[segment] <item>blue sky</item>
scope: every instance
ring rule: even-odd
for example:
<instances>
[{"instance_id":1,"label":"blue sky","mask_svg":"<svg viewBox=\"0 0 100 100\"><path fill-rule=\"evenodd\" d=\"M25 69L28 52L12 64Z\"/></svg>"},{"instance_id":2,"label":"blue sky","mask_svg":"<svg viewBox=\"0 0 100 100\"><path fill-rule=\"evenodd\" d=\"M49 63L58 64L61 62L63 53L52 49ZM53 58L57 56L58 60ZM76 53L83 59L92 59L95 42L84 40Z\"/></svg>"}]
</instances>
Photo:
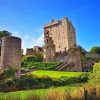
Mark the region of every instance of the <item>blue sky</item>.
<instances>
[{"instance_id":1,"label":"blue sky","mask_svg":"<svg viewBox=\"0 0 100 100\"><path fill-rule=\"evenodd\" d=\"M91 47L96 46L100 46L100 0L0 0L0 30L7 30L13 33L14 36L18 36L22 38L22 48L24 48L24 49L28 47L29 48L33 47L35 45L43 45L43 26L51 21L51 19L60 19L66 16L71 20L73 24L76 29L77 44L81 45L84 48L89 51Z\"/></svg>"}]
</instances>

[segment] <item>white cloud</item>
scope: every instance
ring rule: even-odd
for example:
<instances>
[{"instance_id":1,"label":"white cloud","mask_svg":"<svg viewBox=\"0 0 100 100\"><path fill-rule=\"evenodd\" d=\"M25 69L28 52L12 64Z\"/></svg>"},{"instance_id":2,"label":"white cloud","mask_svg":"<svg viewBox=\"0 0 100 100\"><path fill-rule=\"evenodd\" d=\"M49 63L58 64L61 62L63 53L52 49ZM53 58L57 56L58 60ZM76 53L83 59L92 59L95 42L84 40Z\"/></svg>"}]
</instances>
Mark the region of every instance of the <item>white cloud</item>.
<instances>
[{"instance_id":1,"label":"white cloud","mask_svg":"<svg viewBox=\"0 0 100 100\"><path fill-rule=\"evenodd\" d=\"M26 35L26 36L22 38L22 47L24 50L25 51L27 47L28 48L33 48L35 46L43 46L44 42L44 38L43 40L44 35L42 33L40 36L36 38L32 36ZM26 52L24 52L24 53L25 53Z\"/></svg>"},{"instance_id":2,"label":"white cloud","mask_svg":"<svg viewBox=\"0 0 100 100\"><path fill-rule=\"evenodd\" d=\"M22 49L24 49L24 54L26 52L26 48L33 48L35 46L43 46L44 42L44 38L43 40L44 36L43 33L39 36L38 37L34 37L34 35L30 34L20 34L20 32L7 29L8 28L0 28L1 31L2 29L5 30L3 29L7 30L13 34L11 35L18 37L22 39ZM41 33L42 31L42 29L35 29L37 30L33 33Z\"/></svg>"}]
</instances>

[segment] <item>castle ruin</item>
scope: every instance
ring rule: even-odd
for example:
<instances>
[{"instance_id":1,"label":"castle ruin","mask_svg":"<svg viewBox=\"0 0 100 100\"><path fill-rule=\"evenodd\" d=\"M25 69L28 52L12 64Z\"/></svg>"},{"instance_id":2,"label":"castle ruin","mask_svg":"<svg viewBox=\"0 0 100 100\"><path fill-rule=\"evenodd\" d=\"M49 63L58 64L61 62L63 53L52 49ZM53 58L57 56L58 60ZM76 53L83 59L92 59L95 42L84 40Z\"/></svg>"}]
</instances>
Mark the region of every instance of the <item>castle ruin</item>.
<instances>
[{"instance_id":1,"label":"castle ruin","mask_svg":"<svg viewBox=\"0 0 100 100\"><path fill-rule=\"evenodd\" d=\"M38 46L34 46L33 48L27 48L26 51L26 55L35 55L39 53L43 52L43 48Z\"/></svg>"},{"instance_id":2,"label":"castle ruin","mask_svg":"<svg viewBox=\"0 0 100 100\"><path fill-rule=\"evenodd\" d=\"M44 51L44 61L47 62L55 62L53 61L60 62L64 62L63 65L58 66L57 70L58 70L62 69L60 70L73 71L82 71L81 64L81 54L80 50L76 47L76 38L75 29L72 24L71 21L69 21L67 17L66 17L62 19L57 21L58 20L52 20L52 22L44 26L44 44L45 42ZM70 68L67 67L70 66Z\"/></svg>"},{"instance_id":3,"label":"castle ruin","mask_svg":"<svg viewBox=\"0 0 100 100\"><path fill-rule=\"evenodd\" d=\"M17 37L10 36L6 36L2 38L1 53L1 64L0 69L7 69L9 67L13 67L15 70L15 77L18 78L20 77L21 67L21 39Z\"/></svg>"}]
</instances>

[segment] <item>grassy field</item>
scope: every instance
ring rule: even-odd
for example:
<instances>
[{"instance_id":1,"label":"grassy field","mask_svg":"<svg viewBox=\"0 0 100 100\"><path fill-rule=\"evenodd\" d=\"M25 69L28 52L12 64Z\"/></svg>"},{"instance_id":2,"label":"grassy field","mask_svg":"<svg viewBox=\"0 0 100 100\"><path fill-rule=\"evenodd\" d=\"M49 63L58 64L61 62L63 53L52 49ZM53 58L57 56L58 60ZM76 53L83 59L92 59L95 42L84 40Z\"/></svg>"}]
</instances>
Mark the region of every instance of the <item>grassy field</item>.
<instances>
[{"instance_id":1,"label":"grassy field","mask_svg":"<svg viewBox=\"0 0 100 100\"><path fill-rule=\"evenodd\" d=\"M67 97L69 98L71 95L71 98L77 98L75 97L82 98L83 98L84 93L82 92L84 91L83 87L77 86L64 86L60 87L57 88L53 87L52 87L48 89L42 89L30 90L20 91L14 92L4 93L0 93L0 100L69 100L71 99L67 99ZM72 77L77 77L81 75L83 73L81 72L68 72L54 71L39 70L32 72L33 77L35 75L39 77L48 76L54 78L69 77L69 78ZM80 99L75 99L78 100L82 100Z\"/></svg>"},{"instance_id":2,"label":"grassy field","mask_svg":"<svg viewBox=\"0 0 100 100\"><path fill-rule=\"evenodd\" d=\"M40 76L38 77L48 76L54 78L68 77L77 77L83 73L84 72L68 72L54 71L50 71L38 70L39 71L34 71L33 70L32 75Z\"/></svg>"},{"instance_id":3,"label":"grassy field","mask_svg":"<svg viewBox=\"0 0 100 100\"><path fill-rule=\"evenodd\" d=\"M81 87L59 87L57 88L43 89L34 90L20 91L14 92L4 93L0 93L0 100L47 100L48 95L51 95L49 94L53 95L51 93L55 93L56 91L61 97L62 93L67 92L71 92L79 90L83 90L83 88ZM35 99L29 99L33 97L30 96L34 96L34 98L37 98ZM59 98L58 100L60 100ZM63 100L62 98L61 100ZM37 99L38 98L40 99Z\"/></svg>"},{"instance_id":4,"label":"grassy field","mask_svg":"<svg viewBox=\"0 0 100 100\"><path fill-rule=\"evenodd\" d=\"M57 88L43 89L34 90L20 91L14 92L4 93L0 93L0 100L100 100L100 84L99 87L95 89L95 88L89 85L90 86L87 86L84 90L84 87L61 87ZM86 92L85 90L86 88Z\"/></svg>"}]
</instances>

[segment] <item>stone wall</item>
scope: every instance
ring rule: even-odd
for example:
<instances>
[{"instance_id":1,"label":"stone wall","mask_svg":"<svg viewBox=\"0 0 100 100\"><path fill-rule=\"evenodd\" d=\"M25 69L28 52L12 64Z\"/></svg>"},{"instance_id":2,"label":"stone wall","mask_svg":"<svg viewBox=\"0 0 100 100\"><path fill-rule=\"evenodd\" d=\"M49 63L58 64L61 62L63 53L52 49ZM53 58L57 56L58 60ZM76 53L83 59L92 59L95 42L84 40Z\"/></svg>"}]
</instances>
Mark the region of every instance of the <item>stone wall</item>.
<instances>
[{"instance_id":1,"label":"stone wall","mask_svg":"<svg viewBox=\"0 0 100 100\"><path fill-rule=\"evenodd\" d=\"M55 58L57 62L64 62L62 65L58 66L59 67L55 70L68 71L72 71L76 72L79 71L77 72L82 71L81 60L81 54L80 49L76 48L73 48L69 50L69 51L61 53L60 51L60 53L56 53L56 54Z\"/></svg>"},{"instance_id":2,"label":"stone wall","mask_svg":"<svg viewBox=\"0 0 100 100\"><path fill-rule=\"evenodd\" d=\"M32 48L27 48L26 51L26 55L35 55L41 52L43 52L43 47L35 46Z\"/></svg>"},{"instance_id":3,"label":"stone wall","mask_svg":"<svg viewBox=\"0 0 100 100\"><path fill-rule=\"evenodd\" d=\"M79 48L72 48L69 52L69 54L74 65L73 67L73 71L82 71L81 58L81 52Z\"/></svg>"},{"instance_id":4,"label":"stone wall","mask_svg":"<svg viewBox=\"0 0 100 100\"><path fill-rule=\"evenodd\" d=\"M29 48L31 49L27 48L26 53L26 55L36 55L36 50L33 50L33 48Z\"/></svg>"},{"instance_id":5,"label":"stone wall","mask_svg":"<svg viewBox=\"0 0 100 100\"><path fill-rule=\"evenodd\" d=\"M43 52L43 47L38 46L34 46L33 48L37 53L42 52Z\"/></svg>"},{"instance_id":6,"label":"stone wall","mask_svg":"<svg viewBox=\"0 0 100 100\"><path fill-rule=\"evenodd\" d=\"M5 69L9 67L12 67L16 70L15 77L20 77L21 63L21 39L17 37L9 36L5 36L7 37L3 37L2 40L1 56L1 68L4 68Z\"/></svg>"},{"instance_id":7,"label":"stone wall","mask_svg":"<svg viewBox=\"0 0 100 100\"><path fill-rule=\"evenodd\" d=\"M56 52L55 55L55 61L58 62L65 62L68 56L68 53L66 52Z\"/></svg>"}]
</instances>

